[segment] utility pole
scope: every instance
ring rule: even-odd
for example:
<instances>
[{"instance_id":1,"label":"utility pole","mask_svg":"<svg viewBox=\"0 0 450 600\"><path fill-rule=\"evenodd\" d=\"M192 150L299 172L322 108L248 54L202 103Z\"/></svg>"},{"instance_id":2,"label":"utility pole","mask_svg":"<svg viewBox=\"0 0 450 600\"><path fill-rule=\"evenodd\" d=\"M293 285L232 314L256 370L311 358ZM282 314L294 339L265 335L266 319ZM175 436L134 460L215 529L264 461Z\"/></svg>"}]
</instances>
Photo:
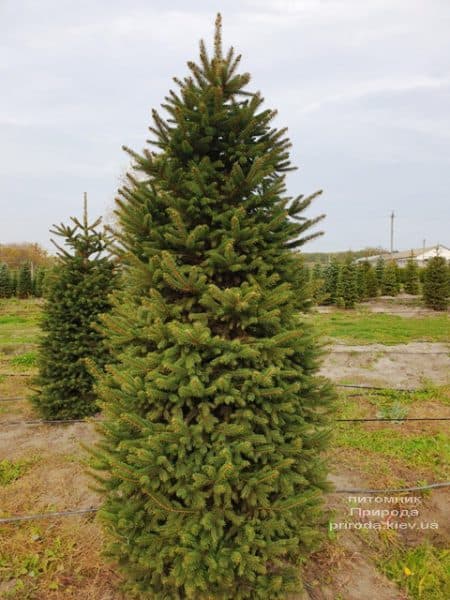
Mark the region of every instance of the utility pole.
<instances>
[{"instance_id":1,"label":"utility pole","mask_svg":"<svg viewBox=\"0 0 450 600\"><path fill-rule=\"evenodd\" d=\"M390 251L391 255L393 254L394 250L394 219L395 215L393 210L390 216Z\"/></svg>"}]
</instances>

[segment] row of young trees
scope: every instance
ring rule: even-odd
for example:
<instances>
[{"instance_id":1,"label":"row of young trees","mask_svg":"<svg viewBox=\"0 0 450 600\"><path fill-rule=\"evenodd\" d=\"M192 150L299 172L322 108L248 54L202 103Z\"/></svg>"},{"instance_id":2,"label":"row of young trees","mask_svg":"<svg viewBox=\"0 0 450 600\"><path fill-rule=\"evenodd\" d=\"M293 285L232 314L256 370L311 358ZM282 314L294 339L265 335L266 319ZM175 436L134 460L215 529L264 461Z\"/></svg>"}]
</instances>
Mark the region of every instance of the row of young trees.
<instances>
[{"instance_id":1,"label":"row of young trees","mask_svg":"<svg viewBox=\"0 0 450 600\"><path fill-rule=\"evenodd\" d=\"M126 574L130 593L153 599L279 600L299 588L299 566L321 537L323 494L329 487L323 453L329 438L328 422L335 395L329 383L317 374L321 350L313 329L301 316L308 303L308 291L301 276L294 250L316 235L308 231L320 218L309 220L302 215L315 196L291 198L286 195L285 174L290 168L288 138L271 124L276 112L262 108L261 94L246 92L249 75L236 73L239 62L232 49L224 56L218 17L213 56L209 57L202 42L199 64L189 63L191 75L177 82L180 91L170 93L165 104L168 120L153 112L153 149L139 154L129 150L135 164L117 202L118 230L113 251L121 269L120 282L105 254L110 247L97 225L74 219L71 227L60 226L54 231L65 238L71 250L60 249L58 264L49 280L35 404L46 418L81 417L102 409L101 440L93 453L93 465L104 503L99 515L109 535L108 553Z\"/></svg>"},{"instance_id":2,"label":"row of young trees","mask_svg":"<svg viewBox=\"0 0 450 600\"><path fill-rule=\"evenodd\" d=\"M33 270L30 262L23 262L19 268L15 269L10 268L6 263L0 264L0 298L9 298L14 296L19 298L36 297L41 297L43 293L44 282L47 269L44 267L38 267Z\"/></svg>"},{"instance_id":3,"label":"row of young trees","mask_svg":"<svg viewBox=\"0 0 450 600\"><path fill-rule=\"evenodd\" d=\"M406 293L413 295L422 294L425 305L437 310L446 309L449 290L449 267L446 260L441 257L435 257L429 261L426 268L420 269L412 256L404 268L399 268L394 261L386 262L383 258L379 259L374 267L369 261L357 262L348 261L341 263L334 259L324 268L318 263L311 269L307 271L306 277L309 282L310 293L314 303L322 305L334 305L344 308L353 308L357 302L362 302L376 297L380 295L395 296L402 290Z\"/></svg>"}]
</instances>

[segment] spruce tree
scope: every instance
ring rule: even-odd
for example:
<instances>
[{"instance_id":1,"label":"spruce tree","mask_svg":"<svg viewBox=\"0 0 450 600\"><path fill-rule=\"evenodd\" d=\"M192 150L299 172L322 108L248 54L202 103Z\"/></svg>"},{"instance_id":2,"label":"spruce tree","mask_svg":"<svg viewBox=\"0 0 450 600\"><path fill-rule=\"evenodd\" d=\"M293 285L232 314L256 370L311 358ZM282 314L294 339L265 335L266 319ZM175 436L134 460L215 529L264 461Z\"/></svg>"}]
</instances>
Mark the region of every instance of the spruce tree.
<instances>
[{"instance_id":1,"label":"spruce tree","mask_svg":"<svg viewBox=\"0 0 450 600\"><path fill-rule=\"evenodd\" d=\"M298 589L298 566L320 537L323 491L328 488L322 453L328 441L327 421L333 394L329 385L317 375L319 352L314 332L301 316L306 290L293 251L313 236L308 229L319 219L309 220L302 213L314 197L290 199L286 194L285 174L290 168L286 133L271 126L275 111L261 108L261 95L245 91L250 75L236 73L239 60L232 50L222 55L220 21L218 17L212 58L201 42L200 64L188 63L192 75L177 81L179 92L170 92L165 105L167 120L154 111L153 141L156 151L130 152L135 165L120 193L117 210L123 268L123 289L116 292L112 312L103 319L116 362L98 382L105 417L98 426L102 436L94 462L105 499L99 515L110 534L109 552L128 577L129 588L155 600L169 599L262 600L284 598L289 589Z\"/></svg>"},{"instance_id":2,"label":"spruce tree","mask_svg":"<svg viewBox=\"0 0 450 600\"><path fill-rule=\"evenodd\" d=\"M325 285L324 273L320 264L316 263L313 268L310 283L311 290L311 294L314 304L321 304L326 300L326 295L324 291L324 283Z\"/></svg>"},{"instance_id":3,"label":"spruce tree","mask_svg":"<svg viewBox=\"0 0 450 600\"><path fill-rule=\"evenodd\" d=\"M17 295L18 281L18 277L17 270L13 269L15 270L10 270L10 287L11 293L10 291L11 296L15 296Z\"/></svg>"},{"instance_id":4,"label":"spruce tree","mask_svg":"<svg viewBox=\"0 0 450 600\"><path fill-rule=\"evenodd\" d=\"M369 299L377 297L378 293L378 282L375 270L372 265L369 261L364 261L365 273L366 284L367 296Z\"/></svg>"},{"instance_id":5,"label":"spruce tree","mask_svg":"<svg viewBox=\"0 0 450 600\"><path fill-rule=\"evenodd\" d=\"M36 270L35 276L33 279L33 295L36 297L42 297L43 293L44 282L46 271L44 268L41 267Z\"/></svg>"},{"instance_id":6,"label":"spruce tree","mask_svg":"<svg viewBox=\"0 0 450 600\"><path fill-rule=\"evenodd\" d=\"M337 298L337 290L340 267L339 263L334 256L325 270L324 275L324 292L325 298L323 304L336 304Z\"/></svg>"},{"instance_id":7,"label":"spruce tree","mask_svg":"<svg viewBox=\"0 0 450 600\"><path fill-rule=\"evenodd\" d=\"M448 300L450 292L449 267L445 258L440 256L433 256L428 262L426 267L423 288L423 299L426 306L435 310L446 310L448 306Z\"/></svg>"},{"instance_id":8,"label":"spruce tree","mask_svg":"<svg viewBox=\"0 0 450 600\"><path fill-rule=\"evenodd\" d=\"M404 275L404 291L409 294L416 295L419 293L420 286L419 275L419 269L416 261L412 252L406 264Z\"/></svg>"},{"instance_id":9,"label":"spruce tree","mask_svg":"<svg viewBox=\"0 0 450 600\"><path fill-rule=\"evenodd\" d=\"M44 335L40 343L38 363L39 373L35 381L39 392L32 398L42 417L49 419L81 418L97 412L96 396L93 390L93 377L89 369L93 366L102 369L109 356L103 335L97 330L99 315L109 310L108 294L112 291L115 281L113 263L107 253L108 238L100 228L101 218L89 225L85 200L84 219L71 218L73 224L54 226L51 232L63 238L66 249L53 242L59 251L57 263L50 271L46 288L46 299L42 324Z\"/></svg>"},{"instance_id":10,"label":"spruce tree","mask_svg":"<svg viewBox=\"0 0 450 600\"><path fill-rule=\"evenodd\" d=\"M360 302L364 301L368 299L367 278L367 267L365 262L358 263L356 267L356 280L357 296L357 300Z\"/></svg>"},{"instance_id":11,"label":"spruce tree","mask_svg":"<svg viewBox=\"0 0 450 600\"><path fill-rule=\"evenodd\" d=\"M32 281L31 266L28 261L22 264L19 270L17 286L17 294L19 298L27 298L32 295L33 287Z\"/></svg>"},{"instance_id":12,"label":"spruce tree","mask_svg":"<svg viewBox=\"0 0 450 600\"><path fill-rule=\"evenodd\" d=\"M6 298L10 297L11 293L11 286L10 275L8 267L6 264L0 264L0 298Z\"/></svg>"},{"instance_id":13,"label":"spruce tree","mask_svg":"<svg viewBox=\"0 0 450 600\"><path fill-rule=\"evenodd\" d=\"M346 261L341 270L341 278L339 282L339 294L338 298L341 298L343 303L343 307L347 309L353 309L358 299L358 292L357 273L354 264L350 261Z\"/></svg>"},{"instance_id":14,"label":"spruce tree","mask_svg":"<svg viewBox=\"0 0 450 600\"><path fill-rule=\"evenodd\" d=\"M393 261L389 261L389 262L384 269L382 284L382 295L391 296L396 296L399 292L398 271L396 263Z\"/></svg>"},{"instance_id":15,"label":"spruce tree","mask_svg":"<svg viewBox=\"0 0 450 600\"><path fill-rule=\"evenodd\" d=\"M381 290L384 278L384 273L386 266L385 259L381 256L377 259L376 263L375 270L378 283L378 288Z\"/></svg>"}]
</instances>

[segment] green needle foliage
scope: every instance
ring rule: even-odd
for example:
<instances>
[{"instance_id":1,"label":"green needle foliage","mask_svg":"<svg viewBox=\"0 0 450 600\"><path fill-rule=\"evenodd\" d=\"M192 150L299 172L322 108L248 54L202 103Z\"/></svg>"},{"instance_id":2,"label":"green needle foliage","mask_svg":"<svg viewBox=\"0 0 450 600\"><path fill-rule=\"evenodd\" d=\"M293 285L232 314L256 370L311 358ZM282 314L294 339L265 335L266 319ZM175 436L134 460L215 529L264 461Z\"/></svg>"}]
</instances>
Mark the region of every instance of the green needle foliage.
<instances>
[{"instance_id":1,"label":"green needle foliage","mask_svg":"<svg viewBox=\"0 0 450 600\"><path fill-rule=\"evenodd\" d=\"M393 261L389 261L389 262L384 269L383 275L382 286L381 291L382 295L392 296L396 296L400 291L400 287L398 275L398 269L396 263Z\"/></svg>"},{"instance_id":2,"label":"green needle foliage","mask_svg":"<svg viewBox=\"0 0 450 600\"><path fill-rule=\"evenodd\" d=\"M179 91L170 93L166 101L167 121L154 111L153 141L157 151L130 152L138 175L128 174L129 184L121 189L117 212L124 269L123 289L116 293L112 312L103 319L117 361L100 380L98 386L105 418L98 426L103 436L92 462L105 500L100 515L110 536L108 551L126 574L130 589L154 600L170 599L261 600L284 598L289 589L299 589L299 564L320 539L323 491L328 488L322 453L329 439L328 418L334 396L329 384L317 375L320 354L315 335L299 314L308 302L308 285L293 251L315 235L308 231L321 217L310 220L302 215L315 195L293 199L286 196L285 173L291 169L286 134L270 125L276 112L263 108L261 95L245 91L250 75L236 73L239 62L232 49L222 55L220 15L216 24L214 55L210 58L201 42L200 64L188 63L192 75L178 81Z\"/></svg>"},{"instance_id":3,"label":"green needle foliage","mask_svg":"<svg viewBox=\"0 0 450 600\"><path fill-rule=\"evenodd\" d=\"M115 282L114 265L106 253L108 242L107 236L99 228L101 218L89 225L85 206L84 216L82 222L72 216L73 226L58 225L51 232L64 238L68 251L55 244L59 248L58 262L49 274L46 284L46 301L42 326L44 336L41 342L38 362L39 374L35 381L39 390L33 400L41 415L47 419L57 419L80 418L97 412L96 398L93 388L93 378L88 369L88 362L94 363L100 370L107 361L109 354L102 335L97 329L99 315L109 309L108 295L112 290Z\"/></svg>"},{"instance_id":4,"label":"green needle foliage","mask_svg":"<svg viewBox=\"0 0 450 600\"><path fill-rule=\"evenodd\" d=\"M19 298L26 298L32 295L33 289L32 277L31 270L30 262L26 262L21 265L19 272L17 287L17 294Z\"/></svg>"},{"instance_id":5,"label":"green needle foliage","mask_svg":"<svg viewBox=\"0 0 450 600\"><path fill-rule=\"evenodd\" d=\"M9 298L12 294L12 288L11 275L8 266L5 264L0 264L0 298Z\"/></svg>"},{"instance_id":6,"label":"green needle foliage","mask_svg":"<svg viewBox=\"0 0 450 600\"><path fill-rule=\"evenodd\" d=\"M325 270L324 275L324 294L325 298L323 304L336 304L338 301L340 290L338 290L339 281L340 277L340 264L334 256L331 261Z\"/></svg>"},{"instance_id":7,"label":"green needle foliage","mask_svg":"<svg viewBox=\"0 0 450 600\"><path fill-rule=\"evenodd\" d=\"M409 294L416 295L418 294L420 289L419 268L412 252L406 264L404 275L404 291Z\"/></svg>"},{"instance_id":8,"label":"green needle foliage","mask_svg":"<svg viewBox=\"0 0 450 600\"><path fill-rule=\"evenodd\" d=\"M384 258L381 256L377 259L375 268L376 276L378 283L378 287L381 288L383 284L385 268L386 268L386 264Z\"/></svg>"},{"instance_id":9,"label":"green needle foliage","mask_svg":"<svg viewBox=\"0 0 450 600\"><path fill-rule=\"evenodd\" d=\"M376 298L378 293L378 282L375 269L373 268L372 264L365 260L363 264L365 271L365 279L367 295L368 298Z\"/></svg>"},{"instance_id":10,"label":"green needle foliage","mask_svg":"<svg viewBox=\"0 0 450 600\"><path fill-rule=\"evenodd\" d=\"M448 306L448 300L450 292L450 284L449 277L450 273L446 258L439 256L434 256L428 262L425 271L425 275L423 289L423 298L426 306L435 310L446 310Z\"/></svg>"},{"instance_id":11,"label":"green needle foliage","mask_svg":"<svg viewBox=\"0 0 450 600\"><path fill-rule=\"evenodd\" d=\"M357 275L355 265L350 261L346 261L342 267L341 274L338 285L339 289L338 290L337 295L344 308L351 309L355 307L355 304L358 300L358 294Z\"/></svg>"}]
</instances>

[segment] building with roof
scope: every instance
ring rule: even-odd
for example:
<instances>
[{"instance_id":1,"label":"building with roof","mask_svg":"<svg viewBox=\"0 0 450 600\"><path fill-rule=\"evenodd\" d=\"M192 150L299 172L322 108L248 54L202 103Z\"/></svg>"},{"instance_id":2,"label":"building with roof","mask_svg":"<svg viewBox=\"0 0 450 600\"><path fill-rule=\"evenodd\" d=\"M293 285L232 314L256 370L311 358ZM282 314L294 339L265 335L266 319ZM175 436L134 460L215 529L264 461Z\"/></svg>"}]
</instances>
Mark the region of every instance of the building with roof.
<instances>
[{"instance_id":1,"label":"building with roof","mask_svg":"<svg viewBox=\"0 0 450 600\"><path fill-rule=\"evenodd\" d=\"M389 253L385 253L378 255L370 256L366 258L359 258L356 262L368 261L370 263L375 264L381 256L386 261L394 260L399 267L406 266L408 260L412 254L419 267L425 267L429 259L435 256L442 256L450 263L450 249L440 244L438 244L433 246L416 249L412 249L405 251Z\"/></svg>"}]
</instances>

